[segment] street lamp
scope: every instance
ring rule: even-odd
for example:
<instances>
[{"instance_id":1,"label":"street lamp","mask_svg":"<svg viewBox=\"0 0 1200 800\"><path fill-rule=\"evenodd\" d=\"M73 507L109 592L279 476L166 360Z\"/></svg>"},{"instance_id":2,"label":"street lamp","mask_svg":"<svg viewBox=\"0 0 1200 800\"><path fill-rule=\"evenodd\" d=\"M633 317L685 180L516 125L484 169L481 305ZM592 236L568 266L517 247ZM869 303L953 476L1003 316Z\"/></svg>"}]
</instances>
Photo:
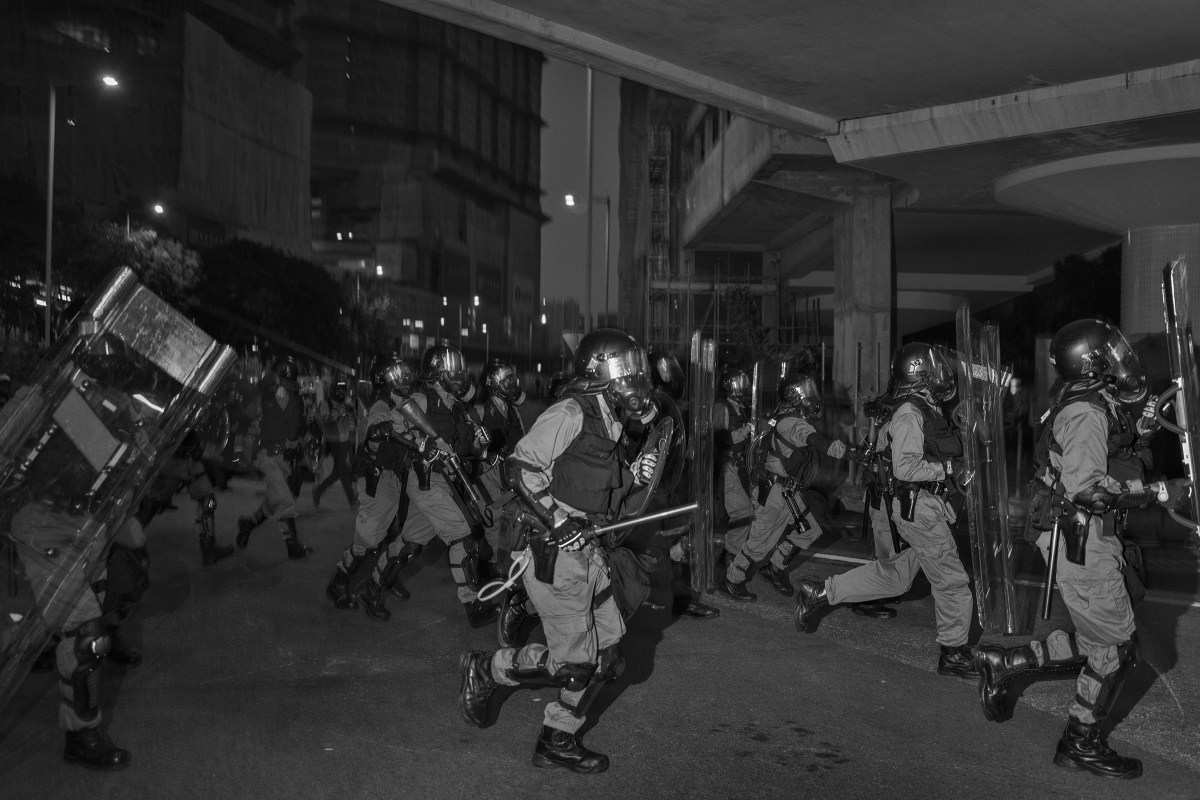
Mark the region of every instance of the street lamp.
<instances>
[{"instance_id":1,"label":"street lamp","mask_svg":"<svg viewBox=\"0 0 1200 800\"><path fill-rule=\"evenodd\" d=\"M605 261L604 268L605 297L604 314L608 313L610 308L609 285L610 281L611 207L611 195L594 195L590 197L592 203L604 202L605 211ZM588 288L587 293L587 312L589 320L585 327L590 327L592 323L591 292L591 287L593 280L593 269L591 249L591 239L590 231L588 236L587 273ZM571 209L576 209L580 204L573 195L568 194L564 196L564 205ZM591 203L587 208L589 227L591 219Z\"/></svg>"},{"instance_id":2,"label":"street lamp","mask_svg":"<svg viewBox=\"0 0 1200 800\"><path fill-rule=\"evenodd\" d=\"M54 189L54 172L56 129L57 85L50 79L49 86L48 164L47 182L46 231L45 266L45 289L46 299L45 322L45 343L48 350L51 343L51 324L53 299L52 282L52 236ZM119 82L114 76L106 75L101 78L103 85L110 88L118 86Z\"/></svg>"}]
</instances>

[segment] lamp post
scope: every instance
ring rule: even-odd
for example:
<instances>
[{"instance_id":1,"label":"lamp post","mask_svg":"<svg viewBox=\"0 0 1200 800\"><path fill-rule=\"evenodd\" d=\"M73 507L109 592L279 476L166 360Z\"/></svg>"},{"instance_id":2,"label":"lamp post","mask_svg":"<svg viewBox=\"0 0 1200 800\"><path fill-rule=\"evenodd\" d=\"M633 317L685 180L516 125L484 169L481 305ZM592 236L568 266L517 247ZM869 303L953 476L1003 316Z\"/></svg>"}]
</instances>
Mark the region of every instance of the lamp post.
<instances>
[{"instance_id":1,"label":"lamp post","mask_svg":"<svg viewBox=\"0 0 1200 800\"><path fill-rule=\"evenodd\" d=\"M48 152L46 215L45 276L45 345L48 350L51 343L52 309L54 294L52 287L52 235L54 192L54 169L56 142L56 127L57 85L50 79L49 84ZM102 77L101 82L107 87L111 88L120 85L116 78L107 75Z\"/></svg>"},{"instance_id":2,"label":"lamp post","mask_svg":"<svg viewBox=\"0 0 1200 800\"><path fill-rule=\"evenodd\" d=\"M490 355L490 335L488 331L487 323L482 323L482 332L485 336L485 359L484 361L485 367L488 362Z\"/></svg>"},{"instance_id":3,"label":"lamp post","mask_svg":"<svg viewBox=\"0 0 1200 800\"><path fill-rule=\"evenodd\" d=\"M605 287L604 292L605 302L603 312L607 314L610 308L610 261L611 239L611 195L592 195L587 207L589 231L588 238L587 281L588 282L587 305L586 313L590 321L585 321L585 330L591 327L591 285L593 281L593 268L591 256L591 238L590 231L592 203L604 202L605 212L605 223L604 276ZM580 205L573 194L564 195L564 205L571 209L575 209Z\"/></svg>"}]
</instances>

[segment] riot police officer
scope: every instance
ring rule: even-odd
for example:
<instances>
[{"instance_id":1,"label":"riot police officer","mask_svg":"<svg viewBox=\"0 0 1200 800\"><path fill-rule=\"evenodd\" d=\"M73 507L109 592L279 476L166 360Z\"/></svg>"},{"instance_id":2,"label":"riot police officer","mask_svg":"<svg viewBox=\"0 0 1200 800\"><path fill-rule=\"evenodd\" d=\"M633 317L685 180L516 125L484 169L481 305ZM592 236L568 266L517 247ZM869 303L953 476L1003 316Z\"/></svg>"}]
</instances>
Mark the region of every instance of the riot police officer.
<instances>
[{"instance_id":1,"label":"riot police officer","mask_svg":"<svg viewBox=\"0 0 1200 800\"><path fill-rule=\"evenodd\" d=\"M323 430L323 439L328 450L332 465L330 473L325 479L313 487L312 496L314 505L319 505L322 494L335 482L340 480L349 504L353 506L357 503L352 466L352 459L355 447L354 429L355 425L355 400L350 396L348 383L344 378L333 381L329 398L324 401L318 413Z\"/></svg>"},{"instance_id":2,"label":"riot police officer","mask_svg":"<svg viewBox=\"0 0 1200 800\"><path fill-rule=\"evenodd\" d=\"M239 518L236 542L240 550L247 547L253 530L269 517L274 517L285 542L288 558L302 559L312 552L312 548L301 543L297 533L295 499L289 481L294 471L299 452L300 440L304 436L306 421L298 384L299 366L289 355L276 361L271 371L260 383L261 402L260 443L255 464L264 476L266 497L252 516Z\"/></svg>"},{"instance_id":3,"label":"riot police officer","mask_svg":"<svg viewBox=\"0 0 1200 800\"><path fill-rule=\"evenodd\" d=\"M749 375L738 367L729 366L722 371L719 384L720 394L715 409L714 422L716 457L721 466L720 487L725 510L729 521L724 537L724 550L721 563L726 567L744 545L753 515L753 509L749 493L749 474L746 456L752 430L751 385Z\"/></svg>"},{"instance_id":4,"label":"riot police officer","mask_svg":"<svg viewBox=\"0 0 1200 800\"><path fill-rule=\"evenodd\" d=\"M465 482L470 480L462 466L481 453L485 446L480 428L471 421L468 405L476 390L469 378L462 352L454 346L442 344L429 347L424 355L412 399L427 417L437 435L434 441L422 440L422 458L416 461L406 483L410 511L400 536L403 564L415 557L435 535L448 546L451 572L459 598L471 627L482 627L496 621L496 605L478 600L476 593L482 585L484 555L481 543L485 541L478 510Z\"/></svg>"},{"instance_id":5,"label":"riot police officer","mask_svg":"<svg viewBox=\"0 0 1200 800\"><path fill-rule=\"evenodd\" d=\"M810 633L817 614L827 606L893 597L904 593L912 584L918 569L924 572L933 591L939 648L938 674L962 677L976 677L972 654L967 642L973 609L973 596L950 527L957 517L948 499L953 459L962 455L961 438L942 412L942 404L951 400L956 390L953 373L941 354L926 343L911 343L900 347L891 364L896 404L882 424L878 439L882 468L888 470L895 494L891 504L891 517L901 538L911 546L896 558L873 561L842 574L832 576L822 583L802 579L797 592L796 629Z\"/></svg>"},{"instance_id":6,"label":"riot police officer","mask_svg":"<svg viewBox=\"0 0 1200 800\"><path fill-rule=\"evenodd\" d=\"M352 542L346 547L325 592L339 609L357 609L360 599L368 616L384 622L392 615L385 605L384 590L399 586L399 572L406 562L399 552L390 556L386 549L379 554L379 560L364 591L356 597L351 588L351 581L356 571L383 542L394 519L402 523L405 512L405 483L415 443L407 434L407 425L397 408L411 393L415 380L413 369L395 353L376 357L370 369L372 395L368 412L360 428L361 436L355 466L358 505Z\"/></svg>"},{"instance_id":7,"label":"riot police officer","mask_svg":"<svg viewBox=\"0 0 1200 800\"><path fill-rule=\"evenodd\" d=\"M1107 777L1136 778L1142 773L1141 761L1117 754L1100 734L1126 675L1137 659L1137 639L1132 605L1122 573L1124 562L1118 519L1123 510L1157 501L1170 507L1187 497L1186 481L1170 481L1161 494L1146 485L1147 446L1158 425L1150 415L1134 422L1129 411L1147 400L1147 387L1139 360L1118 328L1098 320L1084 319L1064 325L1050 341L1050 358L1058 377L1035 451L1039 480L1048 488L1056 524L1049 535L1062 537L1055 565L1058 589L1075 627L1074 634L1056 631L1045 639L1014 648L981 645L976 654L981 702L986 718L997 721L1003 715L1008 683L1016 676L1078 671L1074 700L1053 760L1058 765Z\"/></svg>"},{"instance_id":8,"label":"riot police officer","mask_svg":"<svg viewBox=\"0 0 1200 800\"><path fill-rule=\"evenodd\" d=\"M753 465L751 474L753 519L745 543L729 564L718 590L727 597L742 602L754 602L758 597L745 586L751 566L770 558L761 573L779 593L789 596L794 592L785 571L798 550L809 548L824 532L803 499L802 491L812 483L818 471L818 453L837 459L845 459L848 449L845 442L820 434L811 423L823 413L823 403L814 381L802 373L781 381L778 404L767 423L772 428L760 446L758 464Z\"/></svg>"},{"instance_id":9,"label":"riot police officer","mask_svg":"<svg viewBox=\"0 0 1200 800\"><path fill-rule=\"evenodd\" d=\"M512 485L537 522L526 534L533 562L522 575L523 583L542 620L547 644L529 644L518 650L508 646L489 655L477 650L463 654L460 664L462 675L460 707L467 722L481 726L486 722L488 701L496 685L559 686L558 698L544 707L542 730L535 747L532 764L540 768L558 767L585 774L599 773L608 767L608 757L585 748L576 735L603 684L620 675L624 663L618 649L626 628L611 587L603 547L590 532L595 523L614 518L632 492L652 477L658 454L640 457L629 470L622 465L620 442L628 419L645 413L651 404L651 385L646 355L633 337L618 329L599 329L584 336L575 352L575 376L560 398L539 417L506 463Z\"/></svg>"}]
</instances>

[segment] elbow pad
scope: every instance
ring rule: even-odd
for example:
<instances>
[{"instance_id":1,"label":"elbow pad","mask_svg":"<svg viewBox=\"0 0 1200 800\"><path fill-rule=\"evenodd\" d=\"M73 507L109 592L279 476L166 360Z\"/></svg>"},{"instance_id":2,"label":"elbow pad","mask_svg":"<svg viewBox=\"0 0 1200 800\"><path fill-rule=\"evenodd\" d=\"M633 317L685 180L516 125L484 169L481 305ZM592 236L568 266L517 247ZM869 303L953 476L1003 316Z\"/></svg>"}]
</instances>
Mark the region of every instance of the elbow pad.
<instances>
[{"instance_id":1,"label":"elbow pad","mask_svg":"<svg viewBox=\"0 0 1200 800\"><path fill-rule=\"evenodd\" d=\"M503 469L508 482L526 508L543 524L549 529L555 528L555 521L553 511L548 509L536 500L523 479L524 470L519 462L514 459L510 458L503 461Z\"/></svg>"}]
</instances>

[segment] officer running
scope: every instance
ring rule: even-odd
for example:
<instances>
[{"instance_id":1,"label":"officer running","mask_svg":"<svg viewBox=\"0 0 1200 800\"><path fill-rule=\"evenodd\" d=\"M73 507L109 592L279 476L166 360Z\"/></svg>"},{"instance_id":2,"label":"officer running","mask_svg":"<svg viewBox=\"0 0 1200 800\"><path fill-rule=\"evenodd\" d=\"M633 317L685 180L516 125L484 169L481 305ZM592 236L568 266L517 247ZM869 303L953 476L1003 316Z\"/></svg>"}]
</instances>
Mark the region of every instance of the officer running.
<instances>
[{"instance_id":1,"label":"officer running","mask_svg":"<svg viewBox=\"0 0 1200 800\"><path fill-rule=\"evenodd\" d=\"M973 611L973 598L950 526L957 517L947 498L952 472L951 460L962 455L961 438L942 412L942 404L952 399L956 391L953 374L941 354L925 343L910 343L900 347L891 365L897 405L883 421L878 438L882 469L889 470L894 491L890 517L901 539L911 545L894 558L873 561L819 583L806 579L799 582L795 625L799 631L812 632L818 613L827 606L899 596L909 589L919 569L924 572L932 588L939 646L938 675L975 678L972 650L966 645Z\"/></svg>"},{"instance_id":2,"label":"officer running","mask_svg":"<svg viewBox=\"0 0 1200 800\"><path fill-rule=\"evenodd\" d=\"M547 643L502 648L489 655L477 650L462 654L460 708L467 722L481 727L486 721L488 700L497 685L559 686L558 698L544 706L543 725L533 756L534 766L591 774L608 769L608 756L586 749L576 735L603 684L619 676L624 665L618 648L626 628L614 595L603 547L590 532L594 523L615 519L628 496L652 478L658 454L643 455L629 470L622 466L621 443L625 425L631 416L643 415L650 407L651 385L646 354L630 334L608 327L591 332L580 341L575 358L575 376L558 401L542 413L506 463L512 484L536 521L527 533L532 564L522 574L524 586L540 615Z\"/></svg>"},{"instance_id":3,"label":"officer running","mask_svg":"<svg viewBox=\"0 0 1200 800\"><path fill-rule=\"evenodd\" d=\"M1016 676L1077 672L1075 698L1053 760L1059 766L1107 777L1133 779L1143 774L1140 760L1118 755L1100 734L1130 667L1137 661L1137 639L1132 604L1121 570L1125 563L1120 535L1125 510L1156 501L1173 508L1187 497L1187 481L1169 480L1162 493L1150 490L1145 481L1149 441L1158 427L1151 407L1134 423L1129 410L1146 401L1148 391L1140 361L1116 326L1085 318L1065 325L1051 338L1050 358L1058 377L1035 451L1039 479L1049 488L1057 520L1049 536L1063 535L1055 566L1058 589L1076 630L1073 634L1056 630L1045 639L1014 648L982 646L976 651L981 704L989 721L1003 718L1008 683Z\"/></svg>"},{"instance_id":4,"label":"officer running","mask_svg":"<svg viewBox=\"0 0 1200 800\"><path fill-rule=\"evenodd\" d=\"M742 602L755 602L758 596L746 589L748 574L754 564L768 561L760 572L781 595L790 596L795 592L787 576L787 567L800 549L808 549L824 533L803 498L802 491L812 483L818 471L818 453L844 460L848 451L846 444L818 432L811 423L823 413L822 400L815 384L807 375L799 374L781 381L778 404L767 423L771 430L764 435L757 464L752 466L751 481L755 490L751 497L753 520L744 545L729 564L718 590L727 597Z\"/></svg>"}]
</instances>

